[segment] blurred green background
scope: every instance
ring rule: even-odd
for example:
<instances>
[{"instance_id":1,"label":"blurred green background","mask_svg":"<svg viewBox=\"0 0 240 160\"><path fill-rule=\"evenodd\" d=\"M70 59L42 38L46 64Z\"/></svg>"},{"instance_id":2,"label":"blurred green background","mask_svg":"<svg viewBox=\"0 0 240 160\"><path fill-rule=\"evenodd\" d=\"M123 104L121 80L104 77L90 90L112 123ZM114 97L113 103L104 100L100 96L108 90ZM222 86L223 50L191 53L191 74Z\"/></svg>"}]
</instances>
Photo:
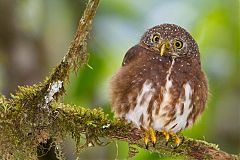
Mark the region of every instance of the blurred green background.
<instances>
[{"instance_id":1,"label":"blurred green background","mask_svg":"<svg viewBox=\"0 0 240 160\"><path fill-rule=\"evenodd\" d=\"M77 74L72 74L68 85L66 89L67 93L63 100L67 103L83 106L94 107L103 107L104 111L112 115L109 104L108 97L108 84L111 77L120 66L124 55L129 48L137 43L144 32L149 28L162 23L175 23L187 29L193 36L199 44L201 55L202 65L208 77L210 92L207 108L201 120L190 129L183 132L190 137L201 139L218 144L220 148L228 152L236 154L240 152L240 36L239 29L240 15L239 0L203 0L199 1L195 0L174 0L170 1L166 0L101 0L99 8L93 24L93 29L88 40L89 44L90 59L89 64L93 69L86 67ZM77 26L78 20L81 16L87 0L0 0L0 91L7 96L16 89L17 85L32 84L40 82L51 72L53 68L61 59L67 50ZM113 142L106 147L97 147L86 151L81 155L83 159L126 159L128 155L127 146L126 142ZM169 159L165 156L147 152L141 149L139 154L131 159ZM70 139L64 143L67 159L74 159L74 144Z\"/></svg>"}]
</instances>

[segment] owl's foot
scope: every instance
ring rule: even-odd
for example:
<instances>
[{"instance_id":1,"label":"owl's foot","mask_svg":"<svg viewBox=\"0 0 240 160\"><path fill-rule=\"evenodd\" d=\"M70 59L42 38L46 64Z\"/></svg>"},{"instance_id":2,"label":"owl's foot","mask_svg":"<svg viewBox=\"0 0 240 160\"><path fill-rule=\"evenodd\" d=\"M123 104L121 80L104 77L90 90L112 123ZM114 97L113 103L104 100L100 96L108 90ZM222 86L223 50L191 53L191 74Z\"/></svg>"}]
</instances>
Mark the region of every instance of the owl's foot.
<instances>
[{"instance_id":1,"label":"owl's foot","mask_svg":"<svg viewBox=\"0 0 240 160\"><path fill-rule=\"evenodd\" d=\"M149 130L146 130L144 136L144 141L146 149L148 149L148 144L149 140L153 143L153 147L155 147L156 141L156 134L154 130L152 129L154 128L149 128Z\"/></svg>"},{"instance_id":2,"label":"owl's foot","mask_svg":"<svg viewBox=\"0 0 240 160\"><path fill-rule=\"evenodd\" d=\"M171 132L168 132L164 130L160 132L165 136L166 142L166 144L167 146L170 138L174 139L175 145L174 149L175 148L176 148L180 145L182 141L179 136L175 133Z\"/></svg>"}]
</instances>

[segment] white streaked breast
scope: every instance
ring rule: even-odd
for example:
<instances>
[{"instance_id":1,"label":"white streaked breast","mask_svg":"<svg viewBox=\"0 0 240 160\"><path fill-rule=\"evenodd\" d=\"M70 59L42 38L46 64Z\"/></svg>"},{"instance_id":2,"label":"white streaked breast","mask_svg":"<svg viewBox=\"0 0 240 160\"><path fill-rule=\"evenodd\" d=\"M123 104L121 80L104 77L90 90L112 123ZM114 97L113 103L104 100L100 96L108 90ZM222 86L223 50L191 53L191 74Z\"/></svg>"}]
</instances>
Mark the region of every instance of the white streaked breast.
<instances>
[{"instance_id":1,"label":"white streaked breast","mask_svg":"<svg viewBox=\"0 0 240 160\"><path fill-rule=\"evenodd\" d=\"M146 80L143 85L142 90L141 88L141 92L137 97L137 101L136 105L134 109L129 111L125 116L125 119L132 122L139 128L141 126L147 129L148 128L147 123L148 125L148 115L147 110L152 97L155 91L152 87L152 83L147 80ZM140 118L143 114L143 124L140 124Z\"/></svg>"},{"instance_id":2,"label":"white streaked breast","mask_svg":"<svg viewBox=\"0 0 240 160\"><path fill-rule=\"evenodd\" d=\"M189 105L191 105L193 91L189 83L187 82L183 87L185 91L185 98L181 98L180 96L181 100L176 105L176 114L175 112L176 119L167 125L166 128L167 131L178 132L186 127L187 121L187 119L192 110L193 107ZM181 108L180 106L183 102L183 111L181 114Z\"/></svg>"}]
</instances>

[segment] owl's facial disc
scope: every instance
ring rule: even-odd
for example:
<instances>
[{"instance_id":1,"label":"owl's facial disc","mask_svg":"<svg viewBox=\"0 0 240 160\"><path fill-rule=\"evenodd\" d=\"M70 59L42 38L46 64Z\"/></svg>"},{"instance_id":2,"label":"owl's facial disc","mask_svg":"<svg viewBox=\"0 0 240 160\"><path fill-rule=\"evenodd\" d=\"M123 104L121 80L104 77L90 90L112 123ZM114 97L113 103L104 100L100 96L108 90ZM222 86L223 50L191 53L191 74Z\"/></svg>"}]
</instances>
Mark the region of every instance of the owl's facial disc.
<instances>
[{"instance_id":1,"label":"owl's facial disc","mask_svg":"<svg viewBox=\"0 0 240 160\"><path fill-rule=\"evenodd\" d=\"M152 35L151 40L152 45L149 47L152 48L154 50L158 51L161 56L165 55L166 51L169 50L170 44L171 43L167 40L165 40L161 39L159 34L157 33L156 33Z\"/></svg>"},{"instance_id":2,"label":"owl's facial disc","mask_svg":"<svg viewBox=\"0 0 240 160\"><path fill-rule=\"evenodd\" d=\"M179 50L182 49L183 45L183 42L179 40L170 41L167 39L161 39L159 35L159 38L157 34L157 37L156 34L152 36L152 43L149 47L154 50L161 55L159 56L171 56L173 58L179 57L179 56L175 50Z\"/></svg>"},{"instance_id":3,"label":"owl's facial disc","mask_svg":"<svg viewBox=\"0 0 240 160\"><path fill-rule=\"evenodd\" d=\"M170 42L167 40L163 40L159 39L156 43L155 41L152 47L153 49L157 51L160 55L161 56L167 56L169 55L170 47Z\"/></svg>"},{"instance_id":4,"label":"owl's facial disc","mask_svg":"<svg viewBox=\"0 0 240 160\"><path fill-rule=\"evenodd\" d=\"M181 27L174 24L161 24L149 29L147 32L145 32L140 41L140 45L149 50L162 56L163 57L170 57L174 58L181 57L185 57L185 58L197 56L199 55L199 51L198 46L194 39L193 38L186 30Z\"/></svg>"}]
</instances>

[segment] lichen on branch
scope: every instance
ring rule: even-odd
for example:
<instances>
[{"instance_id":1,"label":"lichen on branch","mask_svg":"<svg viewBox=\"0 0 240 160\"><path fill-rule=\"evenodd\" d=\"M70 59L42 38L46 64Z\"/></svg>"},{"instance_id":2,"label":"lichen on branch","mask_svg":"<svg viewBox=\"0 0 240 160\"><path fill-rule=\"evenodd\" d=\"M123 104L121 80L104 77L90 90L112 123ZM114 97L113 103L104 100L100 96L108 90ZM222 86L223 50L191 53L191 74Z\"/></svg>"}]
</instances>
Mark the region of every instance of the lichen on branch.
<instances>
[{"instance_id":1,"label":"lichen on branch","mask_svg":"<svg viewBox=\"0 0 240 160\"><path fill-rule=\"evenodd\" d=\"M45 144L50 138L55 148L55 153L59 159L64 159L62 151L61 143L66 137L71 136L76 142L76 149L79 154L83 149L104 144L98 139L103 138L107 140L122 140L130 143L130 153L133 157L136 146L145 148L143 141L143 134L141 130L135 128L130 124L122 120L116 119L111 119L103 112L101 108L95 109L88 109L77 106L59 103L59 97L65 93L64 86L68 80L69 75L71 71L75 71L80 67L88 64L87 41L87 37L91 28L92 22L99 4L99 0L89 0L84 13L80 21L74 38L70 45L69 50L60 63L46 80L37 85L19 87L17 92L7 99L0 94L0 159L36 159L46 153L41 151L41 144ZM186 138L181 146L175 149L170 146L174 143L170 142L168 146L165 145L165 141L162 135L158 133L158 142L155 148L150 147L149 151L172 156L182 156L188 159L238 159L239 157L229 154L218 149L215 145L202 141Z\"/></svg>"}]
</instances>

